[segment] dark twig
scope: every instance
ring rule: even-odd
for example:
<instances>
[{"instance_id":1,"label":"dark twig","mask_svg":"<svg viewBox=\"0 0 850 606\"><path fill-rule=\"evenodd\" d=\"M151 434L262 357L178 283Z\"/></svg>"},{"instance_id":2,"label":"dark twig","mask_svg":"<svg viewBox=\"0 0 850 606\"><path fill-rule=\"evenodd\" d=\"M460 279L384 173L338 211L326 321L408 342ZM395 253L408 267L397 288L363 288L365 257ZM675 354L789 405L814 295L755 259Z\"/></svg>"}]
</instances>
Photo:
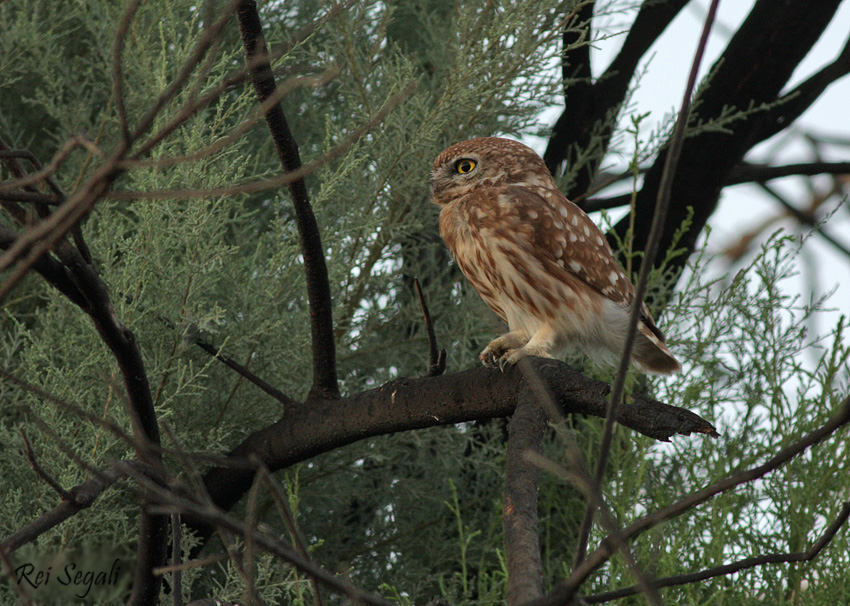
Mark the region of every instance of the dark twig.
<instances>
[{"instance_id":1,"label":"dark twig","mask_svg":"<svg viewBox=\"0 0 850 606\"><path fill-rule=\"evenodd\" d=\"M759 140L764 140L782 130L795 121L805 110L809 108L832 83L850 73L850 40L848 40L837 58L791 90L780 97L780 102L764 116L760 122L762 127L758 133Z\"/></svg>"},{"instance_id":2,"label":"dark twig","mask_svg":"<svg viewBox=\"0 0 850 606\"><path fill-rule=\"evenodd\" d=\"M287 406L299 405L299 402L291 398L278 389L267 382L250 371L244 366L234 361L231 357L224 354L218 349L202 340L198 339L193 341L195 345L222 363L281 403Z\"/></svg>"},{"instance_id":3,"label":"dark twig","mask_svg":"<svg viewBox=\"0 0 850 606\"><path fill-rule=\"evenodd\" d=\"M324 251L317 222L311 206L305 182L300 179L288 184L294 207L305 269L311 326L313 363L313 382L308 400L315 398L339 397L332 315L332 300ZM302 166L298 147L279 102L266 113L266 120L285 172L295 171ZM246 56L249 62L258 60L267 55L266 44L255 0L241 0L236 10ZM272 96L276 89L275 79L268 61L261 61L251 72L251 79L260 103Z\"/></svg>"},{"instance_id":4,"label":"dark twig","mask_svg":"<svg viewBox=\"0 0 850 606\"><path fill-rule=\"evenodd\" d=\"M427 304L424 297L418 278L414 278L414 285L416 290L423 315L429 343L429 371L426 376L430 377L442 375L445 370L446 366L446 349L439 349L436 334Z\"/></svg>"},{"instance_id":5,"label":"dark twig","mask_svg":"<svg viewBox=\"0 0 850 606\"><path fill-rule=\"evenodd\" d=\"M131 0L127 5L114 38L112 67L113 83L113 95L124 149L128 149L131 145L130 130L127 119L124 99L123 62L122 56L125 38L137 10L142 0Z\"/></svg>"},{"instance_id":6,"label":"dark twig","mask_svg":"<svg viewBox=\"0 0 850 606\"><path fill-rule=\"evenodd\" d=\"M29 462L31 467L60 497L64 501L68 501L76 504L74 495L70 492L65 490L57 481L44 471L38 463L35 454L27 437L22 428L19 432L24 443L26 457Z\"/></svg>"},{"instance_id":7,"label":"dark twig","mask_svg":"<svg viewBox=\"0 0 850 606\"><path fill-rule=\"evenodd\" d=\"M701 571L656 579L653 583L653 587L660 588L688 584L703 581L718 576L725 576L751 568L768 564L800 562L808 562L817 557L820 553L831 541L850 516L850 502L845 502L838 515L814 544L807 550L803 552L781 553L766 554L742 559L732 563L706 569ZM631 586L598 594L582 597L588 603L601 603L637 594L640 590L640 586Z\"/></svg>"},{"instance_id":8,"label":"dark twig","mask_svg":"<svg viewBox=\"0 0 850 606\"><path fill-rule=\"evenodd\" d=\"M601 441L594 476L595 484L601 485L611 445L616 414L621 401L632 350L647 288L649 275L659 248L673 184L673 180L683 144L694 89L699 68L718 5L718 0L712 0L692 64L681 106L677 119L666 158L651 228L632 302L627 335L612 392ZM579 533L575 559L575 567L581 563L587 548L594 511L592 503L588 503Z\"/></svg>"},{"instance_id":9,"label":"dark twig","mask_svg":"<svg viewBox=\"0 0 850 606\"><path fill-rule=\"evenodd\" d=\"M778 166L769 166L743 162L733 169L723 186L728 186L753 182L761 182L792 176L811 176L823 174L832 175L850 175L850 162L822 162L800 163ZM581 206L586 213L628 206L632 198L632 194L626 194L609 197L586 199ZM606 187L623 179L632 178L631 172L625 172L620 175L615 175L604 184ZM640 169L643 174L646 169Z\"/></svg>"},{"instance_id":10,"label":"dark twig","mask_svg":"<svg viewBox=\"0 0 850 606\"><path fill-rule=\"evenodd\" d=\"M0 192L0 201L43 204L53 206L60 204L63 201L51 194L45 194L34 192L16 192L10 193L4 192Z\"/></svg>"},{"instance_id":11,"label":"dark twig","mask_svg":"<svg viewBox=\"0 0 850 606\"><path fill-rule=\"evenodd\" d=\"M261 465L260 470L265 479L266 483L269 487L273 498L292 538L292 542L302 557L309 562L314 562L310 554L306 539L297 522L296 518L282 489L280 484L265 465ZM316 606L322 606L323 602L321 596L320 587L316 578L311 576L310 578L314 593L314 598Z\"/></svg>"},{"instance_id":12,"label":"dark twig","mask_svg":"<svg viewBox=\"0 0 850 606\"><path fill-rule=\"evenodd\" d=\"M344 154L367 133L376 126L396 107L413 93L417 86L416 81L411 81L402 91L391 97L365 122L346 135L340 142L326 153L294 170L275 177L229 186L198 189L169 189L138 191L120 191L107 193L110 199L126 201L135 200L148 200L202 198L256 193L269 190L301 180L323 166ZM122 167L137 165L135 161L121 161L116 163Z\"/></svg>"},{"instance_id":13,"label":"dark twig","mask_svg":"<svg viewBox=\"0 0 850 606\"><path fill-rule=\"evenodd\" d=\"M69 498L25 526L17 530L2 541L0 547L8 553L13 552L22 546L33 541L46 532L83 510L91 506L100 495L123 476L116 464L100 472L93 477L68 490Z\"/></svg>"},{"instance_id":14,"label":"dark twig","mask_svg":"<svg viewBox=\"0 0 850 606\"><path fill-rule=\"evenodd\" d=\"M525 395L521 394L515 411L508 425L509 434L506 455L505 486L505 497L503 514L505 553L508 577L507 606L515 606L543 595L543 572L539 541L537 504L540 472L538 467L527 458L528 453L540 454L541 444L547 424L547 417L529 388Z\"/></svg>"},{"instance_id":15,"label":"dark twig","mask_svg":"<svg viewBox=\"0 0 850 606\"><path fill-rule=\"evenodd\" d=\"M193 49L190 55L181 66L179 71L138 122L132 136L132 141L136 141L152 126L166 104L178 94L189 80L192 73L212 46L216 44L222 30L232 17L234 8L239 0L231 0L228 6L222 10L221 17L205 30L203 35ZM185 108L179 117L177 123L173 120L150 140L144 143L142 147L133 157L146 153L171 132L182 121L188 120L193 114L185 112ZM224 90L216 90L213 96L204 97L204 103L209 103L213 98L217 98ZM191 100L186 106L192 105ZM196 110L201 106L196 105Z\"/></svg>"},{"instance_id":16,"label":"dark twig","mask_svg":"<svg viewBox=\"0 0 850 606\"><path fill-rule=\"evenodd\" d=\"M814 216L796 208L774 189L761 181L758 185L776 201L801 224L815 229L815 232L839 251L850 259L850 250L828 233L824 231L823 227L819 225Z\"/></svg>"},{"instance_id":17,"label":"dark twig","mask_svg":"<svg viewBox=\"0 0 850 606\"><path fill-rule=\"evenodd\" d=\"M256 530L250 535L257 546L291 564L303 572L313 577L335 592L347 597L351 600L372 606L394 606L394 603L369 593L337 577L325 569L305 560L288 545L276 537ZM207 521L219 529L245 537L249 531L246 525L213 506L200 504L178 495L154 482L144 475L128 469L127 471L152 497L159 509L182 512Z\"/></svg>"},{"instance_id":18,"label":"dark twig","mask_svg":"<svg viewBox=\"0 0 850 606\"><path fill-rule=\"evenodd\" d=\"M850 175L850 162L813 162L809 163L798 163L779 166L772 166L744 163L737 166L732 172L726 184L731 185L749 182L761 182L789 176L812 176L820 174L841 175Z\"/></svg>"},{"instance_id":19,"label":"dark twig","mask_svg":"<svg viewBox=\"0 0 850 606\"><path fill-rule=\"evenodd\" d=\"M176 567L171 572L171 579L172 601L173 606L183 606L182 587L182 569L179 567L182 562L182 527L179 513L172 513L171 518L172 542L172 553L171 564Z\"/></svg>"},{"instance_id":20,"label":"dark twig","mask_svg":"<svg viewBox=\"0 0 850 606\"><path fill-rule=\"evenodd\" d=\"M2 566L15 589L24 604L28 606L32 606L33 603L31 598L24 589L21 583L18 582L18 579L15 573L15 569L6 551L3 547L0 547L0 562L2 562Z\"/></svg>"},{"instance_id":21,"label":"dark twig","mask_svg":"<svg viewBox=\"0 0 850 606\"><path fill-rule=\"evenodd\" d=\"M780 467L810 447L830 436L838 429L850 423L850 396L839 405L837 413L823 425L780 451L763 464L735 474L691 494L668 506L648 514L634 521L623 529L620 535L624 540L629 540L645 531L682 514L717 495L730 490L742 484L753 481ZM606 537L594 551L574 569L569 578L556 586L551 593L543 598L529 602L526 606L560 606L568 603L570 598L590 574L606 561L617 549L612 537Z\"/></svg>"}]
</instances>

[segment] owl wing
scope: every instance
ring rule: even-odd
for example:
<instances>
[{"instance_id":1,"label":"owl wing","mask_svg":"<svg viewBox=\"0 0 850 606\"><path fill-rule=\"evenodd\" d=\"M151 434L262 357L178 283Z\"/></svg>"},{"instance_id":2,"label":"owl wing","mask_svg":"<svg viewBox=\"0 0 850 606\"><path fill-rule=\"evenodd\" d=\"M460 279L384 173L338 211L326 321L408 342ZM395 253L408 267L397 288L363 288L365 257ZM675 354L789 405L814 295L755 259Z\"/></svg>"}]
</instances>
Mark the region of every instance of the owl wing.
<instances>
[{"instance_id":1,"label":"owl wing","mask_svg":"<svg viewBox=\"0 0 850 606\"><path fill-rule=\"evenodd\" d=\"M634 288L617 261L603 234L587 215L558 191L549 196L551 202L534 192L521 187L510 186L503 188L501 194L516 211L516 220L522 227L520 231L526 233L528 251L548 263L553 263L621 306L626 306L634 300Z\"/></svg>"}]
</instances>

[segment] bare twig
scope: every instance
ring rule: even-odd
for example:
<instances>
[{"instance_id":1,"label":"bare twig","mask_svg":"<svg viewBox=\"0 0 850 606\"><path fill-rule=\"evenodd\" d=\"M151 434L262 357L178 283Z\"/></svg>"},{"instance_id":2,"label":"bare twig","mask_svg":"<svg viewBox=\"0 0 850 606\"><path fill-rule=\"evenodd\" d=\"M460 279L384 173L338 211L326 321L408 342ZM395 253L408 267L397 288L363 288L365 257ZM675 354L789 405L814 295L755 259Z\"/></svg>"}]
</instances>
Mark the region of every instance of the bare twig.
<instances>
[{"instance_id":1,"label":"bare twig","mask_svg":"<svg viewBox=\"0 0 850 606\"><path fill-rule=\"evenodd\" d=\"M821 174L838 175L850 175L850 162L819 162L800 163L777 166L771 166L746 163L742 163L731 173L728 185L750 182L761 182L789 176L812 176Z\"/></svg>"},{"instance_id":2,"label":"bare twig","mask_svg":"<svg viewBox=\"0 0 850 606\"><path fill-rule=\"evenodd\" d=\"M321 167L346 153L367 133L376 126L396 107L417 89L416 81L411 81L397 94L389 98L379 110L365 122L347 135L334 147L320 157L305 164L299 168L275 177L232 186L197 189L168 189L141 191L116 191L106 194L109 199L126 201L134 200L182 199L250 194L269 190L293 183L311 174ZM134 162L120 160L115 165L126 166L135 166Z\"/></svg>"},{"instance_id":3,"label":"bare twig","mask_svg":"<svg viewBox=\"0 0 850 606\"><path fill-rule=\"evenodd\" d=\"M837 240L823 229L818 223L812 215L796 208L774 189L763 182L759 182L759 186L776 201L791 215L801 224L815 229L816 233L847 257L850 258L850 249Z\"/></svg>"},{"instance_id":4,"label":"bare twig","mask_svg":"<svg viewBox=\"0 0 850 606\"><path fill-rule=\"evenodd\" d=\"M179 567L182 562L182 529L179 513L173 513L171 517L172 543L172 553L171 564L175 567L171 572L171 578L172 602L173 606L183 606L182 587L182 569Z\"/></svg>"},{"instance_id":5,"label":"bare twig","mask_svg":"<svg viewBox=\"0 0 850 606\"><path fill-rule=\"evenodd\" d=\"M289 546L276 537L255 530L251 536L257 546L291 564L303 572L313 577L335 592L347 597L352 600L371 606L393 606L394 603L369 593L342 580L321 567L306 561ZM200 504L178 495L154 482L143 474L139 474L132 470L128 470L128 474L132 476L152 497L159 509L187 513L206 520L218 528L245 537L249 531L246 525L213 506Z\"/></svg>"},{"instance_id":6,"label":"bare twig","mask_svg":"<svg viewBox=\"0 0 850 606\"><path fill-rule=\"evenodd\" d=\"M21 583L18 582L14 567L6 551L3 547L0 547L0 562L2 562L2 566L16 591L20 597L22 602L28 606L32 606L33 604L32 599L24 589Z\"/></svg>"},{"instance_id":7,"label":"bare twig","mask_svg":"<svg viewBox=\"0 0 850 606\"><path fill-rule=\"evenodd\" d=\"M649 275L658 251L670 198L673 181L685 134L690 108L690 104L699 68L716 12L719 0L712 0L705 21L701 37L692 64L682 103L673 132L666 158L651 228L632 302L628 329L621 358L612 390L608 413L606 418L593 480L597 485L601 485L611 445L617 409L620 405L630 359L640 317L642 304L647 288ZM574 566L581 564L585 554L592 524L594 509L591 503L588 503L579 533Z\"/></svg>"},{"instance_id":8,"label":"bare twig","mask_svg":"<svg viewBox=\"0 0 850 606\"><path fill-rule=\"evenodd\" d=\"M833 434L836 430L850 422L850 396L839 405L837 413L823 425L792 444L781 450L762 465L740 472L693 493L668 506L648 514L636 520L624 528L620 534L623 539L630 540L641 533L683 513L721 493L728 491L740 485L757 479L778 468L807 449ZM606 537L594 551L574 569L569 578L558 584L548 596L528 603L526 606L559 606L568 603L570 598L587 577L611 556L617 550L612 537Z\"/></svg>"},{"instance_id":9,"label":"bare twig","mask_svg":"<svg viewBox=\"0 0 850 606\"><path fill-rule=\"evenodd\" d=\"M261 465L259 469L263 475L285 524L289 530L292 541L298 551L305 560L309 562L313 561L309 551L306 539L298 524L295 516L289 504L288 499L281 488L280 484L265 465ZM321 596L320 587L315 577L310 577L314 593L314 598L316 606L322 606L323 602Z\"/></svg>"},{"instance_id":10,"label":"bare twig","mask_svg":"<svg viewBox=\"0 0 850 606\"><path fill-rule=\"evenodd\" d=\"M819 162L801 163L777 166L758 165L744 162L738 165L730 174L729 179L725 182L726 186L752 182L762 183L771 180L791 176L813 176L822 174L831 175L850 175L850 162ZM631 203L632 193L604 198L587 198L580 206L587 213L627 206ZM632 173L627 171L620 174L613 175L599 186L596 191L626 178L632 178ZM645 169L640 169L643 174ZM574 201L579 202L578 198Z\"/></svg>"},{"instance_id":11,"label":"bare twig","mask_svg":"<svg viewBox=\"0 0 850 606\"><path fill-rule=\"evenodd\" d=\"M418 278L414 278L414 285L416 290L423 315L429 343L429 370L427 376L439 376L445 371L446 363L446 349L439 349L435 331L428 307L423 294Z\"/></svg>"},{"instance_id":12,"label":"bare twig","mask_svg":"<svg viewBox=\"0 0 850 606\"><path fill-rule=\"evenodd\" d=\"M818 539L809 549L803 552L781 553L766 554L742 559L732 563L706 569L701 571L656 579L653 583L654 587L658 588L682 585L703 581L718 576L725 576L751 568L768 564L799 562L808 562L817 557L820 553L831 541L850 516L850 502L845 502L834 520ZM582 597L588 603L602 603L636 594L641 590L637 585L598 594Z\"/></svg>"},{"instance_id":13,"label":"bare twig","mask_svg":"<svg viewBox=\"0 0 850 606\"><path fill-rule=\"evenodd\" d=\"M63 501L68 501L76 504L74 496L71 492L65 490L57 481L44 471L38 463L35 454L27 437L22 428L19 431L25 446L25 451L26 457L30 464L32 469L58 494Z\"/></svg>"},{"instance_id":14,"label":"bare twig","mask_svg":"<svg viewBox=\"0 0 850 606\"><path fill-rule=\"evenodd\" d=\"M198 339L192 342L201 349L250 382L281 403L286 406L295 406L301 403L291 398L278 389L267 382L250 371L244 366L238 363L229 356L224 354L218 349L202 340Z\"/></svg>"},{"instance_id":15,"label":"bare twig","mask_svg":"<svg viewBox=\"0 0 850 606\"><path fill-rule=\"evenodd\" d=\"M91 506L100 495L113 484L124 476L119 469L119 465L115 464L101 471L93 477L72 488L68 491L70 498L62 502L51 510L41 515L35 520L17 530L2 541L0 547L8 553L13 552L22 546L33 541L46 532L83 510ZM131 461L127 464L137 464Z\"/></svg>"},{"instance_id":16,"label":"bare twig","mask_svg":"<svg viewBox=\"0 0 850 606\"><path fill-rule=\"evenodd\" d=\"M125 38L137 10L142 0L131 0L127 5L114 38L112 70L113 78L113 95L124 149L128 149L132 143L126 113L126 109L124 100L123 63L122 57Z\"/></svg>"}]
</instances>

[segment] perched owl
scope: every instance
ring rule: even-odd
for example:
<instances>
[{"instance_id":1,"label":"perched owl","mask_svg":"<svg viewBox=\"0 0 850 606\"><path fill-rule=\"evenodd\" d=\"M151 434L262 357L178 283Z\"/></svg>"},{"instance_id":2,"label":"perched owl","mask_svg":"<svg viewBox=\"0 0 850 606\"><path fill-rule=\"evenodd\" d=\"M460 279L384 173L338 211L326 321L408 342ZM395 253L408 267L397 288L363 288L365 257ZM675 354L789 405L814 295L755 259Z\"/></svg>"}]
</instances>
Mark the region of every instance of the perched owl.
<instances>
[{"instance_id":1,"label":"perched owl","mask_svg":"<svg viewBox=\"0 0 850 606\"><path fill-rule=\"evenodd\" d=\"M476 138L453 145L439 155L434 162L431 182L433 202L441 207L439 231L463 273L491 309L507 324L510 331L493 340L479 356L486 367L512 365L524 356L556 357L567 348L576 347L593 359L617 365L623 349L635 289L616 260L604 236L587 215L560 192L541 158L526 145L503 138ZM664 337L643 304L631 359L644 372L667 374L679 371L682 367L664 343Z\"/></svg>"}]
</instances>

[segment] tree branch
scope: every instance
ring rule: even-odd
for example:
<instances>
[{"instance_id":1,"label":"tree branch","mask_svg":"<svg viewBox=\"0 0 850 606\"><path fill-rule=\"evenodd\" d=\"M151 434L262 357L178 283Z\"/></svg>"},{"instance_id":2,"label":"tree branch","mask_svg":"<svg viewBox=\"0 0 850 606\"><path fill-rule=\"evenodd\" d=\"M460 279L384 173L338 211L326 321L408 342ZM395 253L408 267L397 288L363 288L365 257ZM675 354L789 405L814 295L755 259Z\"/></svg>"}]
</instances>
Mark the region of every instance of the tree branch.
<instances>
[{"instance_id":1,"label":"tree branch","mask_svg":"<svg viewBox=\"0 0 850 606\"><path fill-rule=\"evenodd\" d=\"M311 324L313 363L313 382L308 399L339 397L332 315L332 300L325 257L318 226L312 209L304 180L300 179L288 184L295 211L305 269ZM274 76L268 61L261 60L267 53L262 27L255 0L241 0L237 7L237 14L247 61L251 63L258 61L251 70L251 79L261 104L274 93L276 88ZM301 161L297 145L279 102L266 113L266 120L284 170L290 172L301 168Z\"/></svg>"},{"instance_id":2,"label":"tree branch","mask_svg":"<svg viewBox=\"0 0 850 606\"><path fill-rule=\"evenodd\" d=\"M676 586L698 582L719 576L724 576L766 564L801 562L807 562L813 560L831 541L850 516L850 502L845 502L838 515L815 543L807 550L803 552L781 553L768 554L742 559L732 563L710 568L696 572L656 579L651 585L657 588ZM634 585L629 587L583 597L588 604L606 602L636 594L641 591L641 586Z\"/></svg>"},{"instance_id":3,"label":"tree branch","mask_svg":"<svg viewBox=\"0 0 850 606\"><path fill-rule=\"evenodd\" d=\"M529 460L528 454L540 454L540 446L548 423L544 410L536 403L536 399L530 388L520 398L508 426L509 435L507 445L505 479L505 498L503 515L505 551L508 578L507 601L508 606L515 606L543 595L543 575L539 539L537 504L540 472L539 467Z\"/></svg>"},{"instance_id":4,"label":"tree branch","mask_svg":"<svg viewBox=\"0 0 850 606\"><path fill-rule=\"evenodd\" d=\"M837 413L823 425L780 451L763 464L725 478L707 487L692 493L672 504L641 517L622 529L617 537L606 536L597 549L593 552L571 573L570 577L556 586L548 596L528 602L525 606L561 606L566 605L587 577L607 560L617 550L617 539L629 540L651 528L680 515L721 493L731 490L741 484L753 481L780 467L810 447L832 435L836 430L850 422L850 396L839 405Z\"/></svg>"},{"instance_id":5,"label":"tree branch","mask_svg":"<svg viewBox=\"0 0 850 606\"><path fill-rule=\"evenodd\" d=\"M761 182L789 176L812 176L820 174L841 175L850 175L850 162L822 162L800 163L778 166L761 165L743 162L732 170L726 185L732 185L749 182Z\"/></svg>"},{"instance_id":6,"label":"tree branch","mask_svg":"<svg viewBox=\"0 0 850 606\"><path fill-rule=\"evenodd\" d=\"M780 4L767 0L758 0L745 21L735 34L713 69L711 79L699 94L697 114L703 123L725 114L731 106L739 111L774 103L796 68L820 37L834 15L840 0L824 0L815 4L802 0L793 0ZM731 173L751 148L761 140L764 121L770 119L770 111L758 111L729 125L727 132L706 132L686 140L683 146L679 170L673 185L671 211L665 224L661 245L663 251L669 248L685 220L693 208L690 226L677 245L692 250L710 215L714 212L722 187L728 182ZM650 220L667 153L665 149L646 173L643 185L637 196L634 220L634 250L646 249ZM608 241L625 240L631 222L627 217L616 224ZM671 265L677 271L684 265L687 255L680 255ZM633 260L639 267L641 259L637 258Z\"/></svg>"},{"instance_id":7,"label":"tree branch","mask_svg":"<svg viewBox=\"0 0 850 606\"><path fill-rule=\"evenodd\" d=\"M646 52L689 0L668 0L661 2L643 2L619 53L596 83L592 82L589 48L590 27L594 2L588 2L581 6L578 18L579 27L587 23L586 43L566 52L562 60L562 78L568 85L565 91L565 107L554 126L543 158L553 175L560 174L562 162L569 161L571 149L589 150L593 137L600 137L598 160L589 169L576 175L576 181L566 193L567 197L573 199L585 194L590 188L599 164L609 146L613 123L605 127L604 123L612 118L624 100L638 63ZM581 37L567 29L563 37L564 49L581 41Z\"/></svg>"},{"instance_id":8,"label":"tree branch","mask_svg":"<svg viewBox=\"0 0 850 606\"><path fill-rule=\"evenodd\" d=\"M401 378L374 389L345 398L319 401L310 406L287 409L277 422L250 435L228 455L229 459L240 463L254 455L273 472L361 439L403 431L484 419L506 417L512 414L527 383L521 371L515 370L504 373L481 367L462 372L420 379ZM534 358L532 364L564 413L605 416L610 386L604 382L588 378L558 360ZM648 436L667 442L672 435L688 435L694 432L717 436L711 424L692 412L662 403L642 395L636 395L629 405L621 406L617 412L617 422ZM225 510L232 508L251 486L255 470L225 466L211 469L203 479L213 503ZM184 522L204 536L209 537L210 527L184 518Z\"/></svg>"},{"instance_id":9,"label":"tree branch","mask_svg":"<svg viewBox=\"0 0 850 606\"><path fill-rule=\"evenodd\" d=\"M445 371L446 365L446 349L439 349L436 334L427 304L420 284L418 278L414 278L413 282L416 290L423 315L429 343L429 370L427 376L439 376Z\"/></svg>"}]
</instances>

